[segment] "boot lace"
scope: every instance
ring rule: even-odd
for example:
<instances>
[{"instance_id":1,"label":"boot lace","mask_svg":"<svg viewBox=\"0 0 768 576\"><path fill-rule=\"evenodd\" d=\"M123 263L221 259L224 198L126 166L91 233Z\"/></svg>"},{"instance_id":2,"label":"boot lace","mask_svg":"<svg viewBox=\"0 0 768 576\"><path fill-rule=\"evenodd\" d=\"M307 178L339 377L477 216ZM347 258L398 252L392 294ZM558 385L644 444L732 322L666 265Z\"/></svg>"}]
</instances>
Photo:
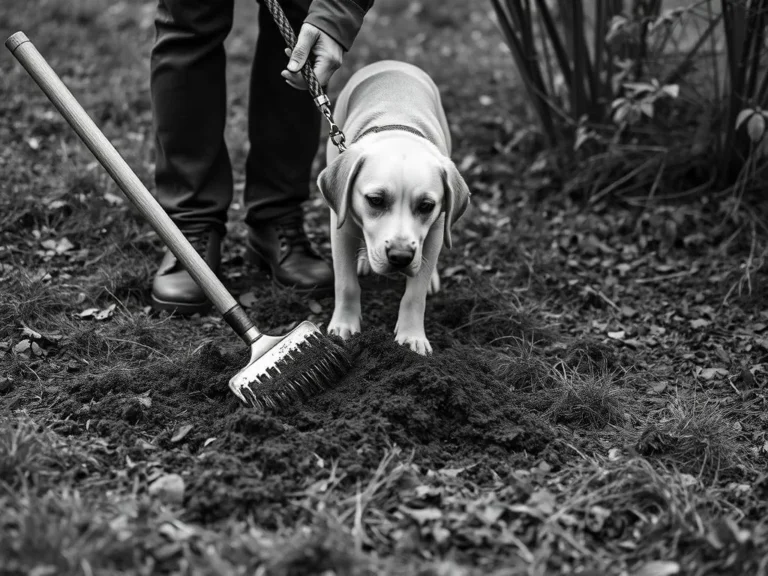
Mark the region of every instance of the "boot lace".
<instances>
[{"instance_id":1,"label":"boot lace","mask_svg":"<svg viewBox=\"0 0 768 576\"><path fill-rule=\"evenodd\" d=\"M293 248L302 248L312 253L310 240L307 236L303 226L303 214L292 214L281 218L276 222L276 226L280 243Z\"/></svg>"}]
</instances>

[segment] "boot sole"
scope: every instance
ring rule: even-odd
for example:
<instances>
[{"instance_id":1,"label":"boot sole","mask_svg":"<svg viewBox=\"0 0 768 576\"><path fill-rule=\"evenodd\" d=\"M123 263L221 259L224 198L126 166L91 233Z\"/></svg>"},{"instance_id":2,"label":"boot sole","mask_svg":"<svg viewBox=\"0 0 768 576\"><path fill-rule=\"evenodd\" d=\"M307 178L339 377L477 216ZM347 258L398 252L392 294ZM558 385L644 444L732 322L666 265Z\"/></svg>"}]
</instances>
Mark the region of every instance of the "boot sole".
<instances>
[{"instance_id":1,"label":"boot sole","mask_svg":"<svg viewBox=\"0 0 768 576\"><path fill-rule=\"evenodd\" d=\"M199 303L182 303L166 301L159 299L153 294L151 296L152 308L157 311L166 311L173 312L179 315L186 316L190 316L197 313L203 314L211 310L212 306L211 302L207 300Z\"/></svg>"},{"instance_id":2,"label":"boot sole","mask_svg":"<svg viewBox=\"0 0 768 576\"><path fill-rule=\"evenodd\" d=\"M293 290L297 293L303 295L324 295L333 294L333 286L321 287L323 286L305 287L298 287L294 285L286 284L282 283L276 276L269 262L246 240L246 249L244 257L244 261L249 265L257 268L261 271L269 274L272 283L280 289Z\"/></svg>"}]
</instances>

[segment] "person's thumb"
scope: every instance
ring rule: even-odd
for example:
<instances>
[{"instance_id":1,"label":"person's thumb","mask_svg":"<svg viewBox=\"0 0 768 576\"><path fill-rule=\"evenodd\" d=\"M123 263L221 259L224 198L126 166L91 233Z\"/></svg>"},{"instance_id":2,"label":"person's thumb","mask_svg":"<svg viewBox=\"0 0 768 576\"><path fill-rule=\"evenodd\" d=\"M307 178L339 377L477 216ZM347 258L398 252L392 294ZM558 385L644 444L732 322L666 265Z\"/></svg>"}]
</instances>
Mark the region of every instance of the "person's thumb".
<instances>
[{"instance_id":1,"label":"person's thumb","mask_svg":"<svg viewBox=\"0 0 768 576\"><path fill-rule=\"evenodd\" d=\"M295 46L292 51L291 57L287 67L290 72L298 72L304 65L312 49L318 38L319 34L318 30L305 24L301 29Z\"/></svg>"}]
</instances>

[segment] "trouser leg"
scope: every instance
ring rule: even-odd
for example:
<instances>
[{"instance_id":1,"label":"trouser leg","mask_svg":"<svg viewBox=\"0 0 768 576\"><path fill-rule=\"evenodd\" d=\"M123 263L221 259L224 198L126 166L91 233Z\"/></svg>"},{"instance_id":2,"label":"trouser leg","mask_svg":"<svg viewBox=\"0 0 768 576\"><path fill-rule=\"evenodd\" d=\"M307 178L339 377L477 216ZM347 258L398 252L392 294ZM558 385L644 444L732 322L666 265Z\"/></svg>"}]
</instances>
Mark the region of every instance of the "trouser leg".
<instances>
[{"instance_id":1,"label":"trouser leg","mask_svg":"<svg viewBox=\"0 0 768 576\"><path fill-rule=\"evenodd\" d=\"M289 60L284 53L285 43L267 8L261 5L259 11L259 34L251 77L249 111L249 129L250 149L246 165L245 203L248 223L275 219L298 210L302 202L308 199L312 164L319 146L320 116L309 93L291 88L280 75ZM308 2L300 0L280 2L297 34L307 13Z\"/></svg>"},{"instance_id":2,"label":"trouser leg","mask_svg":"<svg viewBox=\"0 0 768 576\"><path fill-rule=\"evenodd\" d=\"M151 93L155 132L156 154L155 182L158 201L182 230L191 231L212 227L224 235L227 211L232 198L233 179L230 161L224 138L226 118L226 86L224 41L231 29L233 17L233 0L160 0L156 20L156 37L151 56Z\"/></svg>"}]
</instances>

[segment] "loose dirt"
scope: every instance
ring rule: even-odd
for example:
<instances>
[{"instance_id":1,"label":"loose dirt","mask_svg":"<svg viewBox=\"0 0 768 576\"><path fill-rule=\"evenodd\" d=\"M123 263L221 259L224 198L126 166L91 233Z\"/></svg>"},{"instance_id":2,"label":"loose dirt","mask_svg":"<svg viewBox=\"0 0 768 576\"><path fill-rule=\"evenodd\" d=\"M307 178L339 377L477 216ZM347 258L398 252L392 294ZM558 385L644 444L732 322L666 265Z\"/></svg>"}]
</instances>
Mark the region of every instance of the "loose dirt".
<instances>
[{"instance_id":1,"label":"loose dirt","mask_svg":"<svg viewBox=\"0 0 768 576\"><path fill-rule=\"evenodd\" d=\"M300 511L286 505L291 495L304 488L311 473L335 460L346 475L344 482L362 480L375 470L388 448L394 445L414 451L420 466L432 469L470 464L475 478L504 472L545 449L553 436L547 427L518 410L511 389L495 377L491 368L475 348L457 346L436 352L432 357L422 357L395 343L390 333L372 329L347 344L353 359L352 369L331 390L275 414L242 407L226 387L228 380L247 360L208 344L181 365L164 362L133 370L111 371L99 376L91 375L61 383L61 393L52 410L78 424L69 428L70 433L94 432L118 447L128 447L125 455L134 461L159 459L165 471L183 474L187 483L186 513L191 519L208 522L251 514L265 526L278 526ZM181 440L173 441L174 431L187 424L193 427Z\"/></svg>"}]
</instances>

